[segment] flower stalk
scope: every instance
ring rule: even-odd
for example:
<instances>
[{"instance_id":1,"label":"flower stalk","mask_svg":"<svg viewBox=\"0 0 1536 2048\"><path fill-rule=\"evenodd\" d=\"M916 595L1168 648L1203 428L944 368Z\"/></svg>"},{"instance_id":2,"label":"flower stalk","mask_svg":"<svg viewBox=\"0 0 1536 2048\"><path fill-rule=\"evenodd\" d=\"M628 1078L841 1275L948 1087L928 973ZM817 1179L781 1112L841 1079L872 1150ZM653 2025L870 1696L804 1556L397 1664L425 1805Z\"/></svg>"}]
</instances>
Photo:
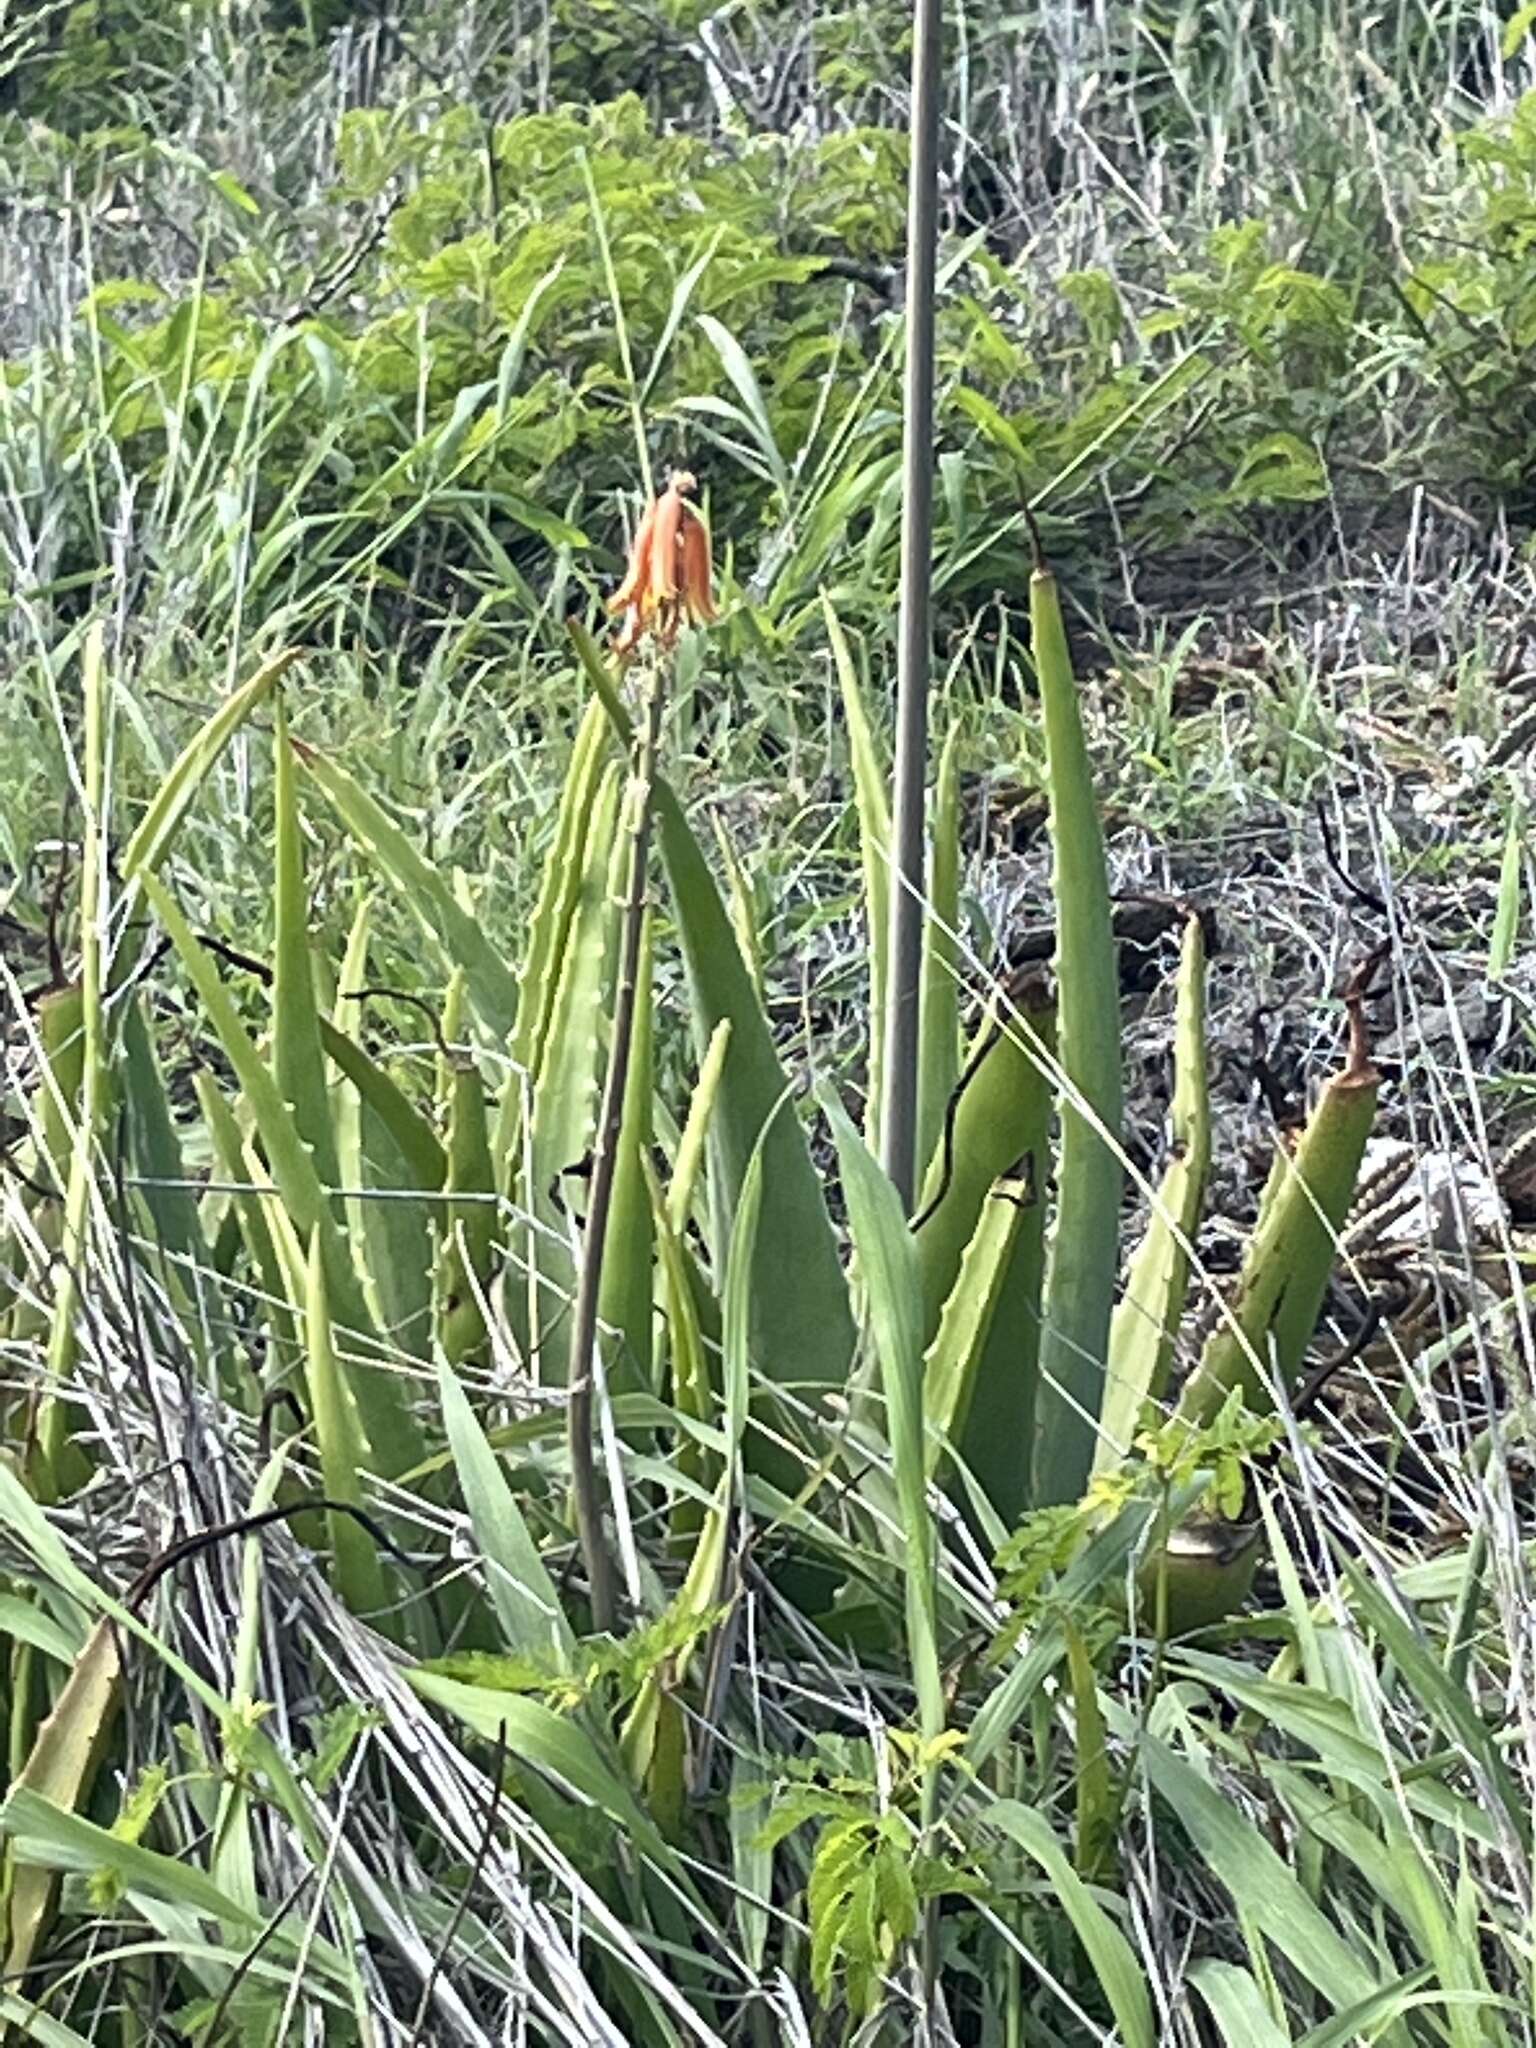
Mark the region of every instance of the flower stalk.
<instances>
[{"instance_id":1,"label":"flower stalk","mask_svg":"<svg viewBox=\"0 0 1536 2048\"><path fill-rule=\"evenodd\" d=\"M647 505L631 545L626 575L607 608L623 617L614 652L622 660L644 647L640 713L631 740L631 774L624 805L629 851L611 1044L596 1133L589 1205L573 1314L567 1422L573 1517L589 1583L592 1625L599 1634L614 1628L618 1605L616 1572L604 1531L594 1440L595 1401L599 1365L597 1335L605 1250L613 1211L626 1093L634 1054L641 964L644 956L648 863L660 733L677 634L685 623L706 624L715 618L708 530L692 502L698 486L692 474L674 471L665 490Z\"/></svg>"}]
</instances>

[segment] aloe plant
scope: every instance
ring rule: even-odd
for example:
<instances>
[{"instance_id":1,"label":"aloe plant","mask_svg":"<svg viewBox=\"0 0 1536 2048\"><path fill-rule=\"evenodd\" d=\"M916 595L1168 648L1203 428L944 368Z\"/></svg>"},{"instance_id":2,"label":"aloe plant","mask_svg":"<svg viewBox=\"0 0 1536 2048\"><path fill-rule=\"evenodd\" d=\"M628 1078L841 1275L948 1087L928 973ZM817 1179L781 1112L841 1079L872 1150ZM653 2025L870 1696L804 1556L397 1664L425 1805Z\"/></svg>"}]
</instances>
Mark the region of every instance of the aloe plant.
<instances>
[{"instance_id":1,"label":"aloe plant","mask_svg":"<svg viewBox=\"0 0 1536 2048\"><path fill-rule=\"evenodd\" d=\"M57 1243L97 1172L86 1083L124 1106L133 1220L166 1254L168 1298L185 1307L242 1276L268 1339L265 1382L253 1387L236 1350L210 1332L210 1382L253 1420L296 1400L311 1483L280 1459L264 1482L262 1513L295 1514L351 1611L429 1658L410 1684L472 1742L509 1731L562 1802L569 1788L645 1851L630 1905L685 1947L675 1847L691 1841L691 1724L723 1653L743 1530L776 1531L775 1583L828 1628L868 1628L917 1701L909 1811L875 1832L850 1822L836 1885L830 1847L816 1882L862 1998L875 1960L928 1923L906 1900L943 1893L942 1822L970 1781L950 1772L946 1648L967 1617L947 1564L938 1486L987 1542L1061 1515L1087 1539L1060 1582L1096 1598L1136 1560L1167 1626L1219 1617L1241 1596L1255 1551L1227 1560L1186 1515L1202 1489L1181 1479L1176 1503L1130 1489L1147 1411L1173 1405L1194 1451L1235 1399L1256 1408L1301 1371L1376 1098L1357 1005L1350 1060L1277 1170L1237 1288L1213 1310L1196 1252L1213 1146L1204 1071L1202 928L1187 921L1175 990L1172 1148L1139 1245L1120 1274L1119 995L1101 829L1056 588L1041 570L1032 596L1052 821L1055 961L990 983L962 1058L958 742L948 738L938 768L917 1064L928 1158L913 1218L836 1100L829 1102L846 1244L751 961L670 774L656 691L638 740L613 667L578 633L579 674L590 683L520 963L491 950L471 906L337 761L274 717L274 950L270 970L237 995L183 906L174 837L238 721L225 708L187 752L137 837L123 885L159 920L233 1078L201 1070L194 1088L215 1180L195 1191L143 1004L120 999L91 1033L84 988L55 990L41 1005L32 1152L38 1237ZM1058 1629L1000 1674L965 1739L973 1772L987 1769L1053 1669L1067 1672L1084 1741L1079 1884L1099 1872L1115 1814L1091 1655L1080 1636ZM391 992L368 985L380 907L393 899L433 937L443 993L397 992L430 1018L430 1074L362 1044L390 1013ZM865 898L875 957L872 1050L885 1041L879 938L889 832L876 723L864 713L853 649L828 613L855 759ZM21 1800L38 1784L65 1807L89 1796L95 1739L55 1768L37 1649L13 1643L11 1750ZM337 976L316 956L305 851L317 823L345 831L366 881ZM441 1537L392 1550L380 1509L414 1496L429 1522L461 1511L486 1577L440 1585ZM693 1056L686 1102L672 1101L654 996L671 947L681 953ZM987 1823L1009 1853L1059 1875L1059 1844L1005 1802ZM1111 1972L1124 1963L1087 1890L1070 1889L1071 1921ZM43 1939L52 1892L23 1885L17 1955ZM575 1535L586 1566L592 1635L555 1559ZM116 1676L82 1658L76 1690L107 1718ZM1192 1373L1173 1388L1196 1314L1214 1318ZM280 685L269 668L233 699L246 714ZM1145 2007L1123 1983L1115 2009L1139 2037ZM635 1522L660 1512L663 1545L642 1556ZM894 1566L905 1600L893 1629L886 1588ZM1108 1508L1077 1505L1092 1470ZM655 807L656 874L639 824Z\"/></svg>"}]
</instances>

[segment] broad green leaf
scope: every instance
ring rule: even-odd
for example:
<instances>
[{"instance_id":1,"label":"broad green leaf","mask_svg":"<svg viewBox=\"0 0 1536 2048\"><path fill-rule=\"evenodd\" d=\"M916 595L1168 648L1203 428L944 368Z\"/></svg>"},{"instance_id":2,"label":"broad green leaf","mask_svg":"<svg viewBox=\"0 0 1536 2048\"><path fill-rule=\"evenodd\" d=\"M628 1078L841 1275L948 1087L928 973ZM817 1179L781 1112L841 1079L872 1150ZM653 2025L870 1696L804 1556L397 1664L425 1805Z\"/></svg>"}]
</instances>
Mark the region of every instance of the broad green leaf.
<instances>
[{"instance_id":1,"label":"broad green leaf","mask_svg":"<svg viewBox=\"0 0 1536 2048\"><path fill-rule=\"evenodd\" d=\"M887 1428L904 1531L908 1652L924 1735L933 1737L942 1731L946 1719L938 1654L934 1519L927 1497L923 1410L923 1351L921 1286L913 1242L896 1189L880 1168L829 1090L825 1098L836 1144L885 1403Z\"/></svg>"},{"instance_id":2,"label":"broad green leaf","mask_svg":"<svg viewBox=\"0 0 1536 2048\"><path fill-rule=\"evenodd\" d=\"M487 1031L498 1040L504 1040L512 1029L517 1007L517 981L484 927L462 907L443 874L424 858L407 835L386 812L339 764L303 742L291 741L297 755L366 854L396 886L432 941L441 947L451 964L464 968L472 1002Z\"/></svg>"},{"instance_id":3,"label":"broad green leaf","mask_svg":"<svg viewBox=\"0 0 1536 2048\"><path fill-rule=\"evenodd\" d=\"M1303 1976L1338 2008L1364 2001L1380 1988L1268 1840L1233 1801L1158 1738L1145 1733L1140 1749L1152 1786L1171 1807L1212 1875L1226 1888L1241 1912Z\"/></svg>"},{"instance_id":4,"label":"broad green leaf","mask_svg":"<svg viewBox=\"0 0 1536 2048\"><path fill-rule=\"evenodd\" d=\"M648 1854L665 1865L670 1859L661 1838L611 1764L581 1727L539 1701L520 1694L467 1684L427 1670L415 1669L404 1674L413 1691L438 1706L487 1741L503 1740L509 1759L544 1773L605 1814L624 1838L633 1840Z\"/></svg>"},{"instance_id":5,"label":"broad green leaf","mask_svg":"<svg viewBox=\"0 0 1536 2048\"><path fill-rule=\"evenodd\" d=\"M110 1622L100 1619L91 1630L51 1713L38 1732L26 1761L13 1783L12 1793L27 1792L61 1808L74 1810L87 1801L119 1703L121 1676L115 1630ZM25 1861L12 1843L8 1856L6 1973L9 1981L24 1981L51 1922L56 1889L56 1872Z\"/></svg>"},{"instance_id":6,"label":"broad green leaf","mask_svg":"<svg viewBox=\"0 0 1536 2048\"><path fill-rule=\"evenodd\" d=\"M997 1800L986 1809L986 1818L1045 1870L1056 1902L1061 1906L1083 1946L1126 2048L1155 2048L1158 2039L1146 1976L1125 1936L1080 1877L1043 1813L1012 1799Z\"/></svg>"},{"instance_id":7,"label":"broad green leaf","mask_svg":"<svg viewBox=\"0 0 1536 2048\"><path fill-rule=\"evenodd\" d=\"M576 1642L560 1599L497 1458L461 1386L445 1361L439 1364L439 1388L443 1422L476 1540L485 1559L488 1588L502 1628L506 1648L562 1670L570 1670Z\"/></svg>"},{"instance_id":8,"label":"broad green leaf","mask_svg":"<svg viewBox=\"0 0 1536 2048\"><path fill-rule=\"evenodd\" d=\"M242 724L252 715L279 679L302 656L304 649L286 649L266 660L253 676L218 708L176 760L125 849L121 865L125 883L158 870L204 780Z\"/></svg>"},{"instance_id":9,"label":"broad green leaf","mask_svg":"<svg viewBox=\"0 0 1536 2048\"><path fill-rule=\"evenodd\" d=\"M1202 1958L1191 1964L1186 1977L1203 1999L1220 2034L1223 2048L1292 2048L1292 2035L1276 2020L1252 1972L1236 1964L1212 1958Z\"/></svg>"}]
</instances>

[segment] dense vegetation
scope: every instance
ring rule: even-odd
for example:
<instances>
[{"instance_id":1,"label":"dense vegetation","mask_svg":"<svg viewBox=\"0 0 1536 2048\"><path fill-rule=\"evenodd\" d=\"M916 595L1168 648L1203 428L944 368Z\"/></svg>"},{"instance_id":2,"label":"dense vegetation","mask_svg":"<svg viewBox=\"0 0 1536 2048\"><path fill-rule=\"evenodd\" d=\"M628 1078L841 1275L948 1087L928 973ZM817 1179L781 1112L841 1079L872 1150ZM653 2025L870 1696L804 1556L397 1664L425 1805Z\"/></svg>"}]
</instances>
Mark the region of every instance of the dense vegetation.
<instances>
[{"instance_id":1,"label":"dense vegetation","mask_svg":"<svg viewBox=\"0 0 1536 2048\"><path fill-rule=\"evenodd\" d=\"M1450 0L951 9L945 45L932 794L915 1218L874 1163L889 1000L889 707L900 517L907 13L880 0L836 10L579 0L352 9L336 0L83 0L0 21L0 1267L4 2026L40 2043L937 2043L1509 2048L1534 2043L1532 1504L1530 773L1536 337L1536 16ZM650 500L686 467L713 544L718 615L617 660L606 604Z\"/></svg>"}]
</instances>

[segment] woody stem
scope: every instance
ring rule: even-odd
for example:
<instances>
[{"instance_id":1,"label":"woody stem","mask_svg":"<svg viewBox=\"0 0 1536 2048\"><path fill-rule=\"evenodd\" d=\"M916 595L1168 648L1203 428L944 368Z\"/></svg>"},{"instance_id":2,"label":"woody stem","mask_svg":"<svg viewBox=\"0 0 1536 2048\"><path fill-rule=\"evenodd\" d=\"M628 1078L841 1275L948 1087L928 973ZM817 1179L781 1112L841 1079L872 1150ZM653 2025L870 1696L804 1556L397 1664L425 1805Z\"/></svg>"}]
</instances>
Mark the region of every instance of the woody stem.
<instances>
[{"instance_id":1,"label":"woody stem","mask_svg":"<svg viewBox=\"0 0 1536 2048\"><path fill-rule=\"evenodd\" d=\"M646 888L656 760L670 657L660 657L648 666L643 712L634 737L627 801L630 851L611 1042L594 1151L589 1205L573 1317L567 1425L573 1514L589 1585L593 1631L606 1633L614 1627L618 1605L615 1566L604 1534L594 1441L598 1304L621 1136L622 1115L632 1052L646 906Z\"/></svg>"}]
</instances>

